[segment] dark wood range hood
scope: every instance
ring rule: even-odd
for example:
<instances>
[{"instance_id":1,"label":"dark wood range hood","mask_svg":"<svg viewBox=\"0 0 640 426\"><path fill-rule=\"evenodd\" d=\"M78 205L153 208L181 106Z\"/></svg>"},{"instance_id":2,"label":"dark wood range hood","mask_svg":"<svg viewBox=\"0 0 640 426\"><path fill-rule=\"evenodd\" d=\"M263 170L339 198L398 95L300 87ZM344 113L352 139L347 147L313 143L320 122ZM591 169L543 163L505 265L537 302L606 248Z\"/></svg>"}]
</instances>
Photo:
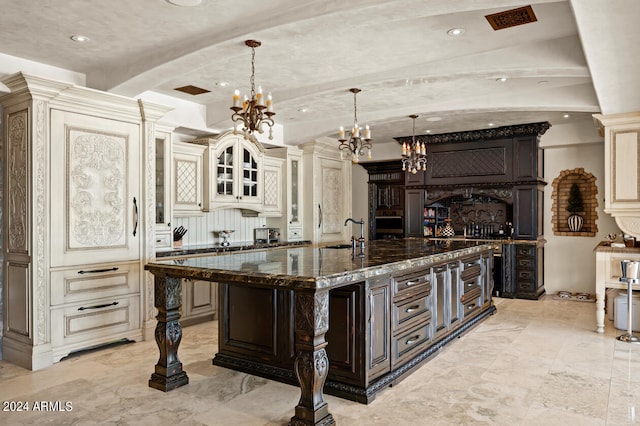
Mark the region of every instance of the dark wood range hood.
<instances>
[{"instance_id":1,"label":"dark wood range hood","mask_svg":"<svg viewBox=\"0 0 640 426\"><path fill-rule=\"evenodd\" d=\"M503 256L512 256L503 262L504 287L499 291L502 296L537 299L544 292L543 279L543 258L544 234L543 219L544 163L543 152L539 145L540 138L550 126L548 121L464 132L416 136L417 141L427 145L427 169L414 174L403 172L401 160L360 163L369 173L369 239L425 236L425 218L428 205L448 205L451 200L494 200L507 206L505 217L500 221L512 224L512 247L502 247ZM452 218L457 235L462 235L463 223ZM394 138L400 143L413 141L411 136ZM496 224L492 223L490 229L497 231ZM518 265L527 266L526 270L518 269ZM478 212L469 221L481 216ZM519 249L516 244L528 245Z\"/></svg>"}]
</instances>

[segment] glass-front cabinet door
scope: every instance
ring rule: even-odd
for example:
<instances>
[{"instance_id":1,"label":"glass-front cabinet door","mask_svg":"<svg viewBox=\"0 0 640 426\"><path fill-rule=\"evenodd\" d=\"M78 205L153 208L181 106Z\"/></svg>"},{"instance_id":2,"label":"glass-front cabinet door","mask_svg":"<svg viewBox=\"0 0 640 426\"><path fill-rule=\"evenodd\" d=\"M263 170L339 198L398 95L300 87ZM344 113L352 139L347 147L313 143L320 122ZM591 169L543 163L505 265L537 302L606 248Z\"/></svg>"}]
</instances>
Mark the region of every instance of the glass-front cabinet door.
<instances>
[{"instance_id":1,"label":"glass-front cabinet door","mask_svg":"<svg viewBox=\"0 0 640 426\"><path fill-rule=\"evenodd\" d=\"M255 158L254 158L249 150L243 147L242 150L243 163L242 174L243 179L242 184L243 189L242 194L243 197L258 197L258 165Z\"/></svg>"},{"instance_id":2,"label":"glass-front cabinet door","mask_svg":"<svg viewBox=\"0 0 640 426\"><path fill-rule=\"evenodd\" d=\"M234 148L233 146L229 146L221 152L217 159L217 195L222 196L234 196L234 171L233 154Z\"/></svg>"},{"instance_id":3,"label":"glass-front cabinet door","mask_svg":"<svg viewBox=\"0 0 640 426\"><path fill-rule=\"evenodd\" d=\"M155 212L155 237L156 247L170 247L172 242L171 236L172 202L171 191L171 166L172 144L170 131L156 131L155 138L156 151L155 164L156 169L155 192L156 197Z\"/></svg>"},{"instance_id":4,"label":"glass-front cabinet door","mask_svg":"<svg viewBox=\"0 0 640 426\"><path fill-rule=\"evenodd\" d=\"M247 141L240 135L229 133L220 138L209 140L210 159L209 161L215 171L211 176L210 197L210 210L233 207L234 208L245 208L260 211L262 200L262 185L263 149L258 142Z\"/></svg>"}]
</instances>

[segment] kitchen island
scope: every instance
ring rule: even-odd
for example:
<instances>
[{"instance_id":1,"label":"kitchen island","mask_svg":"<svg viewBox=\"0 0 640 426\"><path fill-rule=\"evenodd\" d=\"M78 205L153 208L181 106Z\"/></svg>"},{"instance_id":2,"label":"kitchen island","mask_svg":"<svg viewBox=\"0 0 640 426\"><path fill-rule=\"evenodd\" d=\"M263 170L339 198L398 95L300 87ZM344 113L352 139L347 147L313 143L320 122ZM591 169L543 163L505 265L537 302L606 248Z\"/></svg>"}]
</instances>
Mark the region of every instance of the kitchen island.
<instances>
[{"instance_id":1,"label":"kitchen island","mask_svg":"<svg viewBox=\"0 0 640 426\"><path fill-rule=\"evenodd\" d=\"M155 277L155 305L158 310L156 336L160 357L148 386L165 391L187 384L188 378L177 355L182 333L180 323L181 277L216 282L220 285L219 351L213 363L299 385L302 394L290 424L334 424L322 391L363 402L372 400L376 392L397 382L432 356L439 348L496 310L491 300L492 245L468 241L435 241L419 238L407 239L370 241L363 252L337 246L312 246L278 248L233 254L170 259L153 262L145 266Z\"/></svg>"}]
</instances>

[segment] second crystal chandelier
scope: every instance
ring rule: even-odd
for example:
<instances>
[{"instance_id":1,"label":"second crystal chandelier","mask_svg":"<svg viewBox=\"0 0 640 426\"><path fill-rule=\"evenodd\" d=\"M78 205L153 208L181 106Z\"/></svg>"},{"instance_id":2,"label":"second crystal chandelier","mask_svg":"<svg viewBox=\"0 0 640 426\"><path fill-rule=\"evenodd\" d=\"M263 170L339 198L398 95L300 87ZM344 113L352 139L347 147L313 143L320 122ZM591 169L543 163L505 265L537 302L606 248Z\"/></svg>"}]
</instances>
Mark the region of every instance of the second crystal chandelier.
<instances>
[{"instance_id":1,"label":"second crystal chandelier","mask_svg":"<svg viewBox=\"0 0 640 426\"><path fill-rule=\"evenodd\" d=\"M413 134L411 145L403 141L402 148L402 170L404 171L409 170L413 175L422 170L426 170L427 161L426 152L426 147L424 143L420 143L416 141L415 130L415 120L419 116L415 115L408 116L413 120Z\"/></svg>"},{"instance_id":2,"label":"second crystal chandelier","mask_svg":"<svg viewBox=\"0 0 640 426\"><path fill-rule=\"evenodd\" d=\"M341 159L351 158L352 163L358 163L359 159L364 153L363 149L367 149L368 153L368 159L371 159L371 132L368 125L365 126L364 133L364 137L360 136L360 128L357 119L357 111L356 96L361 90L357 88L352 88L348 90L354 94L354 124L348 139L345 136L345 131L343 126L340 125L338 139L340 143L339 148L341 151Z\"/></svg>"}]
</instances>

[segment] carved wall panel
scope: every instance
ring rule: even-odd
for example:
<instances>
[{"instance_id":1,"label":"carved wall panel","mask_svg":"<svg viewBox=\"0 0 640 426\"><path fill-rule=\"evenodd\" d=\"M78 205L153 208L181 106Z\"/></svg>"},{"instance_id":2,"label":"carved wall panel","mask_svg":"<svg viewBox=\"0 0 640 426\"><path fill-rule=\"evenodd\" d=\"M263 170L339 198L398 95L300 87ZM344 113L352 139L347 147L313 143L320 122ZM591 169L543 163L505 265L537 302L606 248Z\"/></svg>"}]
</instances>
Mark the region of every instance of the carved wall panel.
<instances>
[{"instance_id":1,"label":"carved wall panel","mask_svg":"<svg viewBox=\"0 0 640 426\"><path fill-rule=\"evenodd\" d=\"M437 152L433 153L430 163L432 168L432 178L438 178L480 176L503 175L506 173L506 163L508 159L506 157L506 149L502 147L477 149L463 151Z\"/></svg>"},{"instance_id":2,"label":"carved wall panel","mask_svg":"<svg viewBox=\"0 0 640 426\"><path fill-rule=\"evenodd\" d=\"M324 233L342 233L343 223L345 219L341 216L343 209L341 205L343 187L341 170L327 167L323 167L322 172L322 225Z\"/></svg>"},{"instance_id":3,"label":"carved wall panel","mask_svg":"<svg viewBox=\"0 0 640 426\"><path fill-rule=\"evenodd\" d=\"M28 163L28 148L27 144L28 130L28 113L26 109L9 115L7 124L8 128L7 155L8 179L8 213L7 217L9 234L7 248L9 253L28 253L27 234L27 218L28 200L27 188L29 168Z\"/></svg>"}]
</instances>

